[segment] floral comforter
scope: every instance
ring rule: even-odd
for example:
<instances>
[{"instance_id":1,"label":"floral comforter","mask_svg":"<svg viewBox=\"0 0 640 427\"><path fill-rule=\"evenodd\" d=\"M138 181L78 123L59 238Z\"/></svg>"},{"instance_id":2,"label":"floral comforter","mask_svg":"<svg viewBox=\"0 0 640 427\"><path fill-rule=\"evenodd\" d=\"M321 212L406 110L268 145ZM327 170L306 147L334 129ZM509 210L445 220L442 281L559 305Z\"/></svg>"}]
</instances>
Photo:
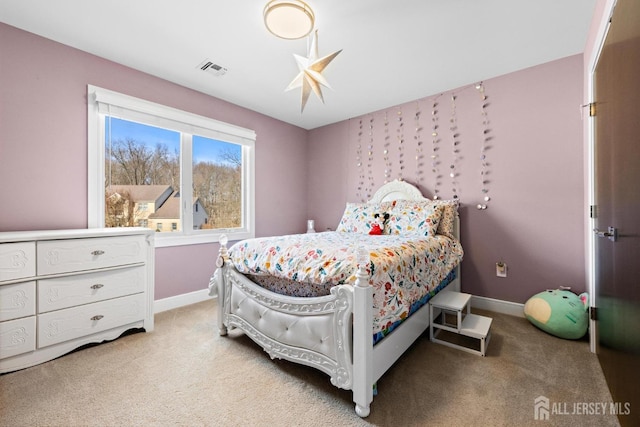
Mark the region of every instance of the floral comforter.
<instances>
[{"instance_id":1,"label":"floral comforter","mask_svg":"<svg viewBox=\"0 0 640 427\"><path fill-rule=\"evenodd\" d=\"M323 232L244 240L237 243L228 250L231 260L239 272L264 281L255 280L259 282L271 283L270 289L278 293L296 296L317 296L329 294L330 287L340 284L351 284L355 283L356 263L356 249L362 245L370 254L370 283L374 288L374 335L381 333L408 316L415 304L437 289L441 283L462 259L463 251L459 241L443 236L425 237L394 235L371 236L357 233L335 232Z\"/></svg>"}]
</instances>

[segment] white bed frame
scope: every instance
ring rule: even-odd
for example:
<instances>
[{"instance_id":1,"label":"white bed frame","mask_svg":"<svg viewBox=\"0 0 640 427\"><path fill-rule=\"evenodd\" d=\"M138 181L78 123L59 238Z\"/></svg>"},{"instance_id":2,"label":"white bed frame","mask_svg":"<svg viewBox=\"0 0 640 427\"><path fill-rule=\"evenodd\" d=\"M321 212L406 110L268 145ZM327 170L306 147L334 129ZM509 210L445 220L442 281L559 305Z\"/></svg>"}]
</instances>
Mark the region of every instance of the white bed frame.
<instances>
[{"instance_id":1,"label":"white bed frame","mask_svg":"<svg viewBox=\"0 0 640 427\"><path fill-rule=\"evenodd\" d=\"M403 322L391 333L373 346L373 289L368 283L367 273L362 269L358 269L356 286L342 285L332 287L330 295L311 298L290 297L271 292L257 285L238 272L229 261L226 245L221 245L216 270L209 284L210 295L218 295L218 322L220 335L226 335L228 329L238 328L262 347L273 358L284 359L316 368L328 374L333 385L343 389L352 390L356 413L361 417L369 416L375 383L429 326L428 303ZM400 199L419 200L425 199L417 188L403 181L393 181L382 186L374 195L371 201L376 203ZM455 279L446 288L460 291L459 266ZM456 217L455 235L459 238L459 225Z\"/></svg>"}]
</instances>

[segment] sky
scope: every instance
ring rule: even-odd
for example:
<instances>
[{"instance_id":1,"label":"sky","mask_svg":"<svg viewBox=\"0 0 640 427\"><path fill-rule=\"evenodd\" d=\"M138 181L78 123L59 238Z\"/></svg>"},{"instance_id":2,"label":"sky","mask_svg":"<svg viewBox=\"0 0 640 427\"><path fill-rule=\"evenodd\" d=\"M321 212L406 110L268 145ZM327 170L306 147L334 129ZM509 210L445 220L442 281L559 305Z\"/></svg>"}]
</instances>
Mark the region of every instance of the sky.
<instances>
[{"instance_id":1,"label":"sky","mask_svg":"<svg viewBox=\"0 0 640 427\"><path fill-rule=\"evenodd\" d=\"M132 139L138 142L142 142L154 149L158 143L166 145L170 153L179 152L180 146L180 133L175 131L160 128L116 118L113 117L105 122L106 130L105 134L107 139L109 138L109 121L111 124L111 141ZM241 150L240 145L198 136L194 136L193 141L193 156L194 162L226 163L220 155L226 151L230 151L240 156Z\"/></svg>"}]
</instances>

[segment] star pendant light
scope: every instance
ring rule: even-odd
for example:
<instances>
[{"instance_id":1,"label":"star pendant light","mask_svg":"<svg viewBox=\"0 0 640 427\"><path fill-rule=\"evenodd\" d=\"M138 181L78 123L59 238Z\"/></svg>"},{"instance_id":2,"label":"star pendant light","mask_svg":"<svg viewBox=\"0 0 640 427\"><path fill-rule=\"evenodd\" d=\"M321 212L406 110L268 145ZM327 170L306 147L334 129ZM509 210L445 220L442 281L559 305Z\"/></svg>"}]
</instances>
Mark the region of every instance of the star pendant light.
<instances>
[{"instance_id":1,"label":"star pendant light","mask_svg":"<svg viewBox=\"0 0 640 427\"><path fill-rule=\"evenodd\" d=\"M307 58L294 54L300 72L285 90L288 91L302 86L301 109L302 113L308 100L311 90L324 102L321 86L331 88L327 81L322 74L324 70L328 65L342 50L342 49L319 59L318 54L317 29L310 37L310 41Z\"/></svg>"}]
</instances>

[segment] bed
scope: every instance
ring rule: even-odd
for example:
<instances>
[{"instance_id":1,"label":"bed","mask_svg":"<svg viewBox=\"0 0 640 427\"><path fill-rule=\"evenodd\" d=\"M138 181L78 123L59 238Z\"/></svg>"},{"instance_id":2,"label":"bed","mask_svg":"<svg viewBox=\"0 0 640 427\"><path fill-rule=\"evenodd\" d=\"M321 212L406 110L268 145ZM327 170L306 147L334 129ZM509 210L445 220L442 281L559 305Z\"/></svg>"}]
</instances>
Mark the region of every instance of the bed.
<instances>
[{"instance_id":1,"label":"bed","mask_svg":"<svg viewBox=\"0 0 640 427\"><path fill-rule=\"evenodd\" d=\"M347 203L337 231L244 240L227 249L227 239L222 235L216 269L209 285L210 294L218 296L218 316L219 334L224 337L230 329L238 328L265 350L270 356L310 366L325 372L334 386L352 391L356 412L361 418L369 415L377 381L429 326L428 300L442 289L460 290L459 264L463 254L459 239L459 224L456 201L430 201L416 187L404 181L394 181L381 186L368 203ZM374 213L390 213L383 235L369 235Z\"/></svg>"}]
</instances>

